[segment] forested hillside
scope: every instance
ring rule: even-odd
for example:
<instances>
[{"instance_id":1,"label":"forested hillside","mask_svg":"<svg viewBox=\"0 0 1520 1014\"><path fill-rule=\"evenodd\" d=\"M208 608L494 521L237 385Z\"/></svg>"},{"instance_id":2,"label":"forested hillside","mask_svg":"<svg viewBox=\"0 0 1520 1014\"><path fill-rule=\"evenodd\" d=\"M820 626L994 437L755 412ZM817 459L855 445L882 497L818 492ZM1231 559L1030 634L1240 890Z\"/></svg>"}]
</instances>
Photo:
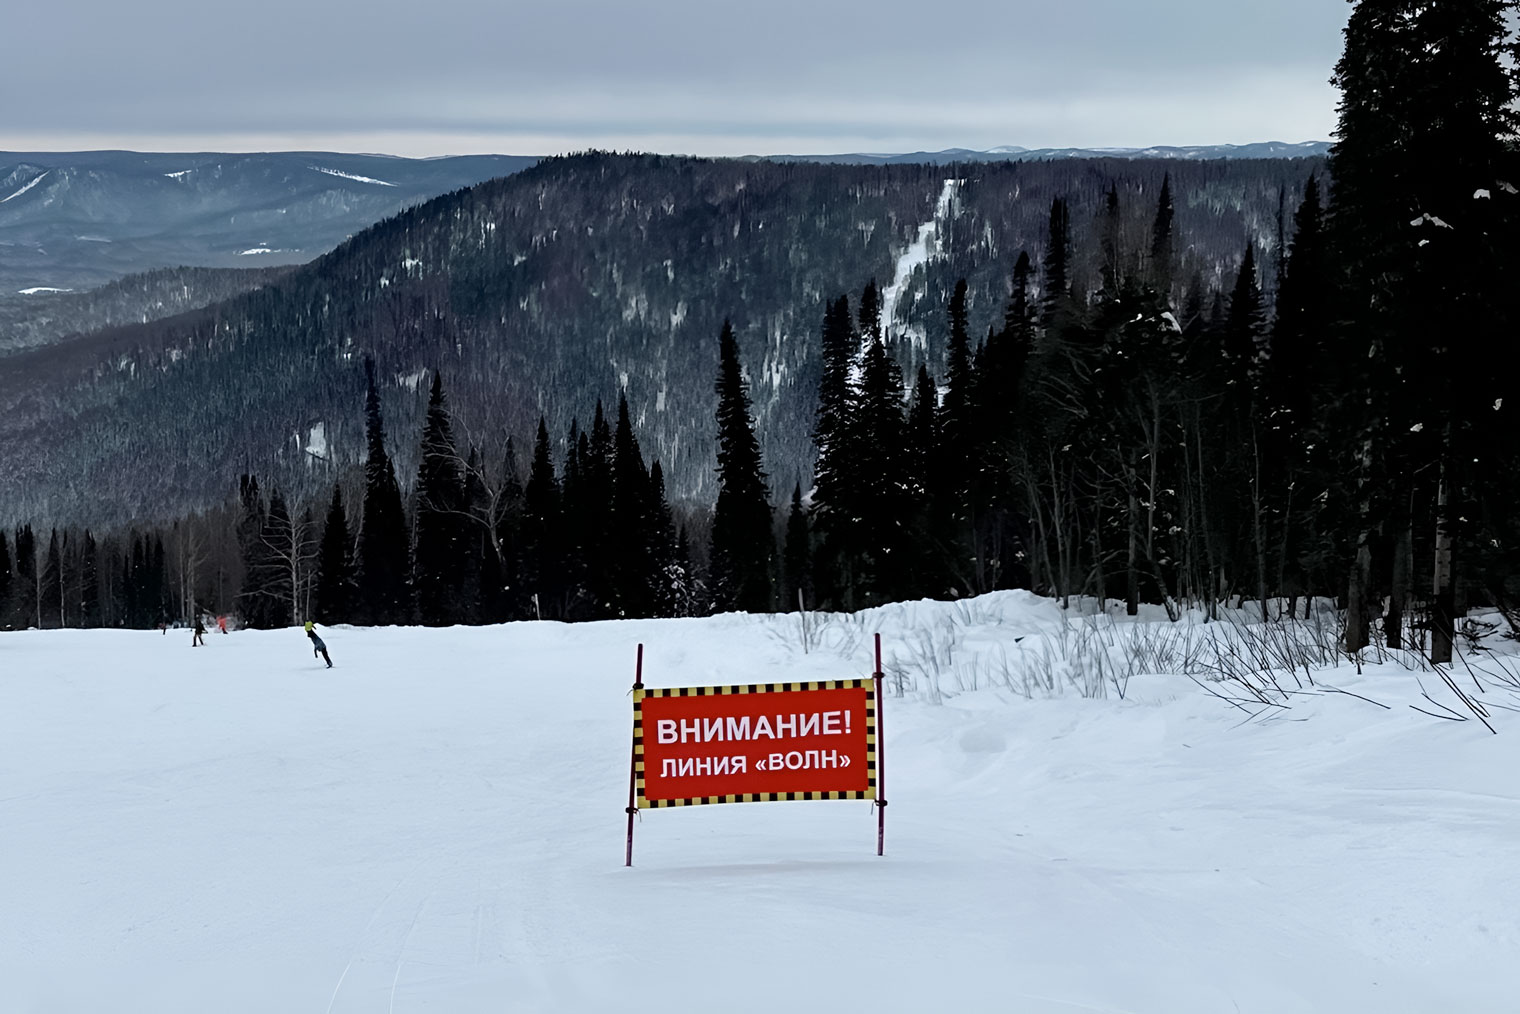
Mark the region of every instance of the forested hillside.
<instances>
[{"instance_id":1,"label":"forested hillside","mask_svg":"<svg viewBox=\"0 0 1520 1014\"><path fill-rule=\"evenodd\" d=\"M126 277L91 290L26 293L0 297L0 355L49 344L67 336L130 323L146 323L219 302L261 286L285 274L290 268L209 268L181 267L167 268Z\"/></svg>"},{"instance_id":2,"label":"forested hillside","mask_svg":"<svg viewBox=\"0 0 1520 1014\"><path fill-rule=\"evenodd\" d=\"M374 357L386 414L405 433L420 425L426 371L445 374L460 427L493 456L510 434L525 444L543 412L557 442L596 400L626 395L648 451L663 462L672 500L709 503L715 489L711 438L718 330L731 319L750 374L759 435L776 492L811 478L814 403L821 368L820 329L827 301L877 280L888 304L887 343L908 376L922 363L939 375L946 364L946 309L957 278L968 280L967 315L974 334L1001 323L1016 259L1045 250L1050 203L1058 195L1067 202L1073 250L1070 283L1081 298L1099 290L1108 234L1131 262L1140 256L1168 173L1175 206L1175 299L1206 308L1233 279L1247 246L1255 249L1270 293L1285 229L1317 160L1158 162L1118 160L877 167L757 163L595 153L559 159L410 209L260 290L173 319L112 329L10 359L0 382L0 466L12 478L0 492L0 517L100 523L165 516L222 502L243 472L257 472L298 498L314 496L362 459L362 357ZM416 466L414 447L395 449L404 476Z\"/></svg>"}]
</instances>

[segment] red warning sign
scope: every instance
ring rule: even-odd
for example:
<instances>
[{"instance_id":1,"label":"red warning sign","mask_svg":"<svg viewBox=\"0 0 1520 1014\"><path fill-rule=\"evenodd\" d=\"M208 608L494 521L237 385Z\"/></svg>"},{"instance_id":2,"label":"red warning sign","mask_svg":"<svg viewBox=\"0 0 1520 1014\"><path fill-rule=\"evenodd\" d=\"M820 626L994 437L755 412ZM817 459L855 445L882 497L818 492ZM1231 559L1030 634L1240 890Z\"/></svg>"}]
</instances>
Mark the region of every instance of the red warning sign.
<instances>
[{"instance_id":1,"label":"red warning sign","mask_svg":"<svg viewBox=\"0 0 1520 1014\"><path fill-rule=\"evenodd\" d=\"M877 705L874 681L856 680L718 687L635 689L634 693L634 767L639 808L796 799L875 799L877 786Z\"/></svg>"}]
</instances>

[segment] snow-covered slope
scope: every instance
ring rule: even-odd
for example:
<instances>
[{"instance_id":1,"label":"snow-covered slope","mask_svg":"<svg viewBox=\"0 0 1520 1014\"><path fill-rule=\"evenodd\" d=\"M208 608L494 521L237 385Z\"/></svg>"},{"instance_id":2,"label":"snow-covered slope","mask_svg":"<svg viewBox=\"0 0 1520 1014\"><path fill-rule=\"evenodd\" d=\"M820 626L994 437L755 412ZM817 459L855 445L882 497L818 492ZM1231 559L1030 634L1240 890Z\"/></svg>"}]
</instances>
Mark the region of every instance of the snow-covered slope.
<instances>
[{"instance_id":1,"label":"snow-covered slope","mask_svg":"<svg viewBox=\"0 0 1520 1014\"><path fill-rule=\"evenodd\" d=\"M955 605L922 603L815 621L803 654L798 616L438 629L324 630L337 668L320 669L300 631L213 633L196 649L188 632L22 632L0 636L0 1008L22 1012L177 1012L872 1011L1152 1012L1156 1014L1513 1011L1520 986L1519 715L1493 709L1497 729L1422 716L1416 674L1394 663L1320 674L1317 682L1362 695L1296 693L1255 720L1178 674L1084 681L1078 661L1139 635L1155 654L1168 628L1068 617L1050 603L1010 592ZM656 686L864 676L872 631L884 634L895 695L886 700L887 851L877 859L870 803L776 803L649 811L637 824L634 869L622 868L634 646L646 644L645 679ZM1462 706L1427 674L1432 698Z\"/></svg>"}]
</instances>

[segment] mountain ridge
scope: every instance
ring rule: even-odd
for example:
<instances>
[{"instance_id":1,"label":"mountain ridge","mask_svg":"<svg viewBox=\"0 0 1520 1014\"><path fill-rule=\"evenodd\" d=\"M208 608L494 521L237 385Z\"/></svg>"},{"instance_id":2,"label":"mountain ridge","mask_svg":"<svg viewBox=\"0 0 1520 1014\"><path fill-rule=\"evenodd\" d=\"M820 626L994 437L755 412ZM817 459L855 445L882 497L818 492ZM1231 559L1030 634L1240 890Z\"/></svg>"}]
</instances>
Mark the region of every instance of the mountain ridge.
<instances>
[{"instance_id":1,"label":"mountain ridge","mask_svg":"<svg viewBox=\"0 0 1520 1014\"><path fill-rule=\"evenodd\" d=\"M1237 144L1182 146L1114 147L1064 147L1032 149L1017 145L1005 145L983 150L960 148L902 153L858 153L794 155L743 155L746 160L817 162L827 164L951 164L957 162L1001 161L1010 159L1033 160L1109 158L1198 160L1254 158L1313 158L1327 155L1333 143L1326 141L1284 142L1269 141Z\"/></svg>"},{"instance_id":2,"label":"mountain ridge","mask_svg":"<svg viewBox=\"0 0 1520 1014\"><path fill-rule=\"evenodd\" d=\"M1291 213L1302 180L1321 167L1294 160L989 162L966 166L944 210L945 171L936 165L840 166L597 154L546 159L533 168L403 210L312 262L230 300L156 322L114 328L10 357L0 375L0 470L14 480L0 490L0 520L39 517L99 523L198 509L224 501L242 471L255 471L299 500L352 476L364 454L362 359L374 357L399 477L411 478L429 372L442 370L460 432L497 463L509 435L524 456L541 412L558 442L574 417L585 426L599 397L608 407L626 392L647 460L661 459L673 499L708 503L713 491L712 419L718 331L729 318L738 333L767 467L777 488L810 479L812 419L819 371L818 330L825 300L893 279L904 253L933 224L932 245L902 280L890 323L893 351L910 377L920 363L943 375L945 308L957 278L968 278L973 332L1002 320L1013 262L1021 249L1039 258L1052 198L1071 202L1074 248L1090 258L1099 210L1112 186L1121 194L1125 248L1145 250L1162 176L1171 175L1184 257L1177 276L1212 292L1231 276L1247 240L1270 256L1279 207ZM1090 286L1098 265L1074 262L1072 280ZM322 434L323 456L308 454L313 432Z\"/></svg>"},{"instance_id":3,"label":"mountain ridge","mask_svg":"<svg viewBox=\"0 0 1520 1014\"><path fill-rule=\"evenodd\" d=\"M0 297L15 298L28 290L89 289L132 274L179 266L218 268L270 267L307 262L372 224L410 205L533 165L537 157L485 155L424 159L325 152L226 153L105 150L80 152L0 152Z\"/></svg>"}]
</instances>

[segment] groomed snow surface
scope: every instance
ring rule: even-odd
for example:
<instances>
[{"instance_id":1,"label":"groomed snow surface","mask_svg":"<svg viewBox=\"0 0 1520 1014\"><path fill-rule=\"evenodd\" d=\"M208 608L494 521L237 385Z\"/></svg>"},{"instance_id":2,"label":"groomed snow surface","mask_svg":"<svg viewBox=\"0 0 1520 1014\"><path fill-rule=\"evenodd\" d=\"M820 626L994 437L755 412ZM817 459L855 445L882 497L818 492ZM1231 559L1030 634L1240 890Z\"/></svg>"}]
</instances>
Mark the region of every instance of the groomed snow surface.
<instances>
[{"instance_id":1,"label":"groomed snow surface","mask_svg":"<svg viewBox=\"0 0 1520 1014\"><path fill-rule=\"evenodd\" d=\"M957 604L917 603L818 621L804 655L797 615L482 628L323 630L336 669L313 659L302 631L211 633L194 649L187 630L0 633L0 1008L8 1012L217 1012L970 1012L1206 1014L1514 1012L1520 1003L1520 714L1491 707L1495 728L1425 716L1418 679L1438 702L1464 709L1439 679L1390 663L1318 673L1317 682L1369 697L1305 694L1254 719L1178 674L1088 684L1089 698L1072 675L1073 645L1166 626L1077 617L1023 593L1001 593ZM870 633L879 629L906 695L886 698L887 855L875 857L875 815L869 802L789 802L646 811L637 824L633 869L622 868L635 645L642 642L651 687L860 677L871 672ZM1490 686L1484 699L1513 707L1517 697Z\"/></svg>"}]
</instances>

